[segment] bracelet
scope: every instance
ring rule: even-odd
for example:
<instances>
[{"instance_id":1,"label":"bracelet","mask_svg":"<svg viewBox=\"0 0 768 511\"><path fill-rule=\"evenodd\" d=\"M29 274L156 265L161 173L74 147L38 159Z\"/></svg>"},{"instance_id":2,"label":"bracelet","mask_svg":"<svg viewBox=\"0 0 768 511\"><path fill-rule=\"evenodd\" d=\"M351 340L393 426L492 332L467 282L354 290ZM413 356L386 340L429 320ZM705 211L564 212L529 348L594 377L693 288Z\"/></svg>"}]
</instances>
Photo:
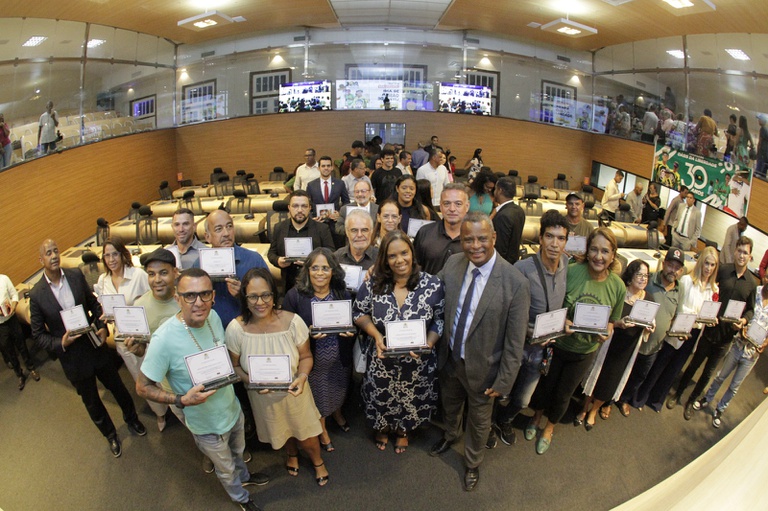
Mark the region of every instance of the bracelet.
<instances>
[{"instance_id":1,"label":"bracelet","mask_svg":"<svg viewBox=\"0 0 768 511\"><path fill-rule=\"evenodd\" d=\"M181 409L185 408L185 406L182 402L182 398L183 396L179 394L176 394L174 402L175 406L176 406Z\"/></svg>"}]
</instances>

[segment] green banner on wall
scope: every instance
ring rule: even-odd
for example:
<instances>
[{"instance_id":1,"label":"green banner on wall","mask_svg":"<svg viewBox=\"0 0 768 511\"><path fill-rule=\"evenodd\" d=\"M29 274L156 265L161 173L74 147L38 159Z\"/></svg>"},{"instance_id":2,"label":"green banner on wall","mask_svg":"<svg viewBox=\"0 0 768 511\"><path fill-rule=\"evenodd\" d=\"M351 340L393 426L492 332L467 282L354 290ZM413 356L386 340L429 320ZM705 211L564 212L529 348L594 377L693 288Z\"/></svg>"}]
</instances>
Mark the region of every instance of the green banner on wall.
<instances>
[{"instance_id":1,"label":"green banner on wall","mask_svg":"<svg viewBox=\"0 0 768 511\"><path fill-rule=\"evenodd\" d=\"M677 191L683 185L693 192L697 200L737 217L746 216L751 191L752 169L728 162L674 149L668 146L657 144L655 149L652 180Z\"/></svg>"}]
</instances>

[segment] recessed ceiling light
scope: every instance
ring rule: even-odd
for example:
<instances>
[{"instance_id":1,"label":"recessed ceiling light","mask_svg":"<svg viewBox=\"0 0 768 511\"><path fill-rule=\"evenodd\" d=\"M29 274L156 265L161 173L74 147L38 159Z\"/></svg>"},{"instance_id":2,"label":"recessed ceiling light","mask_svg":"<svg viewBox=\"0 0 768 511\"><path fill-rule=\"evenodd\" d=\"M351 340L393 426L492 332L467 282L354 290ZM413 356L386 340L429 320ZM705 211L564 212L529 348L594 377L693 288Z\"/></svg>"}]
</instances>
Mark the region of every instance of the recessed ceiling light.
<instances>
[{"instance_id":1,"label":"recessed ceiling light","mask_svg":"<svg viewBox=\"0 0 768 511\"><path fill-rule=\"evenodd\" d=\"M683 51L681 50L668 50L667 53L673 57L680 59L684 59L685 55Z\"/></svg>"},{"instance_id":2,"label":"recessed ceiling light","mask_svg":"<svg viewBox=\"0 0 768 511\"><path fill-rule=\"evenodd\" d=\"M89 49L95 48L105 43L106 42L105 40L97 39L92 39L88 41L87 46Z\"/></svg>"},{"instance_id":3,"label":"recessed ceiling light","mask_svg":"<svg viewBox=\"0 0 768 511\"><path fill-rule=\"evenodd\" d=\"M737 60L747 61L751 60L749 56L743 51L739 49L725 49L726 52L732 57Z\"/></svg>"},{"instance_id":4,"label":"recessed ceiling light","mask_svg":"<svg viewBox=\"0 0 768 511\"><path fill-rule=\"evenodd\" d=\"M181 20L177 22L178 26L198 31L217 25L232 23L233 22L233 18L217 11L210 11Z\"/></svg>"},{"instance_id":5,"label":"recessed ceiling light","mask_svg":"<svg viewBox=\"0 0 768 511\"><path fill-rule=\"evenodd\" d=\"M46 40L47 40L47 36L31 36L26 42L22 44L22 46L27 47L34 47L39 45Z\"/></svg>"},{"instance_id":6,"label":"recessed ceiling light","mask_svg":"<svg viewBox=\"0 0 768 511\"><path fill-rule=\"evenodd\" d=\"M695 6L694 5L690 0L664 0L666 3L673 7L677 9L691 7Z\"/></svg>"},{"instance_id":7,"label":"recessed ceiling light","mask_svg":"<svg viewBox=\"0 0 768 511\"><path fill-rule=\"evenodd\" d=\"M597 34L597 29L577 22L572 21L566 18L561 18L545 24L540 27L543 31L548 31L572 37L582 37Z\"/></svg>"},{"instance_id":8,"label":"recessed ceiling light","mask_svg":"<svg viewBox=\"0 0 768 511\"><path fill-rule=\"evenodd\" d=\"M200 29L205 28L216 25L217 23L215 20L211 19L203 19L205 20L198 21L193 24L195 27L202 28Z\"/></svg>"}]
</instances>

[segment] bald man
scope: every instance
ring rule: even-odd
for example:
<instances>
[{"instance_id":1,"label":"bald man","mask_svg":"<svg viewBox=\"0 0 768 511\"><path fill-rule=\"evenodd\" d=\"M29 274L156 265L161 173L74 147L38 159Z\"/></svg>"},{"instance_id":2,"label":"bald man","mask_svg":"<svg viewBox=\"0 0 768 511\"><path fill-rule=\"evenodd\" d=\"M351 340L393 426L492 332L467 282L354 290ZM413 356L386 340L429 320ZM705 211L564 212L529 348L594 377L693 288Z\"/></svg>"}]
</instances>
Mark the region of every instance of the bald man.
<instances>
[{"instance_id":1,"label":"bald man","mask_svg":"<svg viewBox=\"0 0 768 511\"><path fill-rule=\"evenodd\" d=\"M107 336L107 328L101 320L102 309L94 294L90 290L82 273L76 269L61 269L59 249L53 240L48 239L40 246L40 262L44 269L43 275L30 292L30 307L32 336L36 343L50 353L55 353L60 361L66 377L75 388L94 423L108 440L110 450L115 458L121 456L121 445L114 425L100 398L96 382L97 378L113 395L122 410L124 420L130 431L141 436L146 435L146 429L138 418L132 398L118 374L104 342ZM60 312L81 305L89 323L95 330L82 334L72 335L64 325ZM57 435L62 439L67 429L56 428Z\"/></svg>"},{"instance_id":2,"label":"bald man","mask_svg":"<svg viewBox=\"0 0 768 511\"><path fill-rule=\"evenodd\" d=\"M231 320L238 316L240 312L240 306L238 295L240 288L240 281L248 270L255 267L264 268L269 268L261 255L256 252L243 248L235 244L235 227L231 216L226 211L216 210L208 215L205 225L205 239L214 248L227 248L234 247L236 274L237 278L227 278L222 281L214 282L213 287L216 292L216 301L213 307L220 317L225 330Z\"/></svg>"}]
</instances>

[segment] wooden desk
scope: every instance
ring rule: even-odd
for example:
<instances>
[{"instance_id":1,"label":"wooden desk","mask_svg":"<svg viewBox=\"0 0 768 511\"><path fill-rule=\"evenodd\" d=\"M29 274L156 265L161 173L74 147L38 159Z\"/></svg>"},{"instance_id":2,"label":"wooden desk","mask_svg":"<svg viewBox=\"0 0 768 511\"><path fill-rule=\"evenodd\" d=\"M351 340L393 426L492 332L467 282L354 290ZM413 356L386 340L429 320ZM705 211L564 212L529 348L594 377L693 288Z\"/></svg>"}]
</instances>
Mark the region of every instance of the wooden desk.
<instances>
[{"instance_id":1,"label":"wooden desk","mask_svg":"<svg viewBox=\"0 0 768 511\"><path fill-rule=\"evenodd\" d=\"M192 186L182 187L172 192L172 196L177 199L181 199L187 191L194 191L196 197L207 197L215 194L215 187L212 185L206 184L208 185L196 185Z\"/></svg>"},{"instance_id":2,"label":"wooden desk","mask_svg":"<svg viewBox=\"0 0 768 511\"><path fill-rule=\"evenodd\" d=\"M617 222L612 222L609 228L616 237L619 248L647 248L647 227L643 225L632 224ZM526 221L523 229L522 240L523 243L538 243L538 237L540 229L540 217L526 217ZM596 229L599 223L595 220L588 220ZM663 239L660 234L660 238Z\"/></svg>"},{"instance_id":3,"label":"wooden desk","mask_svg":"<svg viewBox=\"0 0 768 511\"><path fill-rule=\"evenodd\" d=\"M266 231L266 213L254 213L252 219L246 219L244 214L232 215L233 221L235 225L236 235L236 240L242 242L253 242L259 234ZM110 236L115 235L119 236L127 243L134 243L136 240L136 225L134 221L130 220L122 220L110 224ZM173 243L175 239L172 225L173 217L162 217L158 219L158 239L160 243L167 244ZM205 216L195 216L196 229L199 239L204 240L205 228Z\"/></svg>"},{"instance_id":4,"label":"wooden desk","mask_svg":"<svg viewBox=\"0 0 768 511\"><path fill-rule=\"evenodd\" d=\"M281 181L259 181L259 189L262 194L268 193L273 189L279 193L283 194L287 192L284 183Z\"/></svg>"},{"instance_id":5,"label":"wooden desk","mask_svg":"<svg viewBox=\"0 0 768 511\"><path fill-rule=\"evenodd\" d=\"M543 199L558 200L565 201L565 199L569 193L576 192L575 190L566 190L550 188L541 188L541 198ZM525 194L523 185L518 185L516 194L518 198L523 197Z\"/></svg>"},{"instance_id":6,"label":"wooden desk","mask_svg":"<svg viewBox=\"0 0 768 511\"><path fill-rule=\"evenodd\" d=\"M286 192L274 198L267 194L251 195L251 213L264 213L272 211L272 204L278 200L284 200L287 196ZM148 204L152 209L154 217L172 217L175 211L181 207L179 200L157 200ZM204 213L209 213L218 209L223 202L225 207L232 196L225 196L224 199L215 197L201 197L200 200L202 209Z\"/></svg>"}]
</instances>

